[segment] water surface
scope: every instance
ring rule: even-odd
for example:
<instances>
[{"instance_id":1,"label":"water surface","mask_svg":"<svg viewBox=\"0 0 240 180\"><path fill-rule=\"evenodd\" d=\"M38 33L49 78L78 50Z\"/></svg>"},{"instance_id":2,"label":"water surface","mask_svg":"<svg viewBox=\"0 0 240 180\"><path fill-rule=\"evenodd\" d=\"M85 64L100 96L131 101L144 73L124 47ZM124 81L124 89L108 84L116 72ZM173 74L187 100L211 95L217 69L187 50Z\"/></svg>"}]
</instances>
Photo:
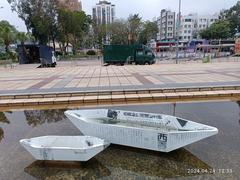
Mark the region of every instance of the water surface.
<instances>
[{"instance_id":1,"label":"water surface","mask_svg":"<svg viewBox=\"0 0 240 180\"><path fill-rule=\"evenodd\" d=\"M174 115L186 119L216 127L219 129L219 134L170 153L163 153L144 150L120 146L112 145L107 149L88 162L83 163L75 162L55 162L35 161L31 156L19 143L20 139L28 138L47 135L80 135L81 133L64 115L64 109L56 110L35 110L0 112L0 179L6 180L11 179L95 179L159 179L171 178L176 179L238 179L240 176L240 102L200 102L198 103L188 103L168 104L114 107L114 109L149 112L150 113L160 113Z\"/></svg>"}]
</instances>

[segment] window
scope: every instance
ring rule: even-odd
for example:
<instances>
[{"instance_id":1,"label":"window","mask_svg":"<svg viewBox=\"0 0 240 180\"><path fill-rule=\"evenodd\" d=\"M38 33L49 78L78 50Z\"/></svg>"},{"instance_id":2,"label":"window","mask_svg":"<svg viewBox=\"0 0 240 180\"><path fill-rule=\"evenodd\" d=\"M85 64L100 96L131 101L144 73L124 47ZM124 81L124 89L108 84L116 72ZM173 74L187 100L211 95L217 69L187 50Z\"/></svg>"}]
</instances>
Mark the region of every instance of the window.
<instances>
[{"instance_id":1,"label":"window","mask_svg":"<svg viewBox=\"0 0 240 180\"><path fill-rule=\"evenodd\" d=\"M184 25L185 28L187 28L187 25Z\"/></svg>"},{"instance_id":2,"label":"window","mask_svg":"<svg viewBox=\"0 0 240 180\"><path fill-rule=\"evenodd\" d=\"M192 22L192 20L190 19L185 19L185 22Z\"/></svg>"},{"instance_id":3,"label":"window","mask_svg":"<svg viewBox=\"0 0 240 180\"><path fill-rule=\"evenodd\" d=\"M185 35L187 32L187 30L184 30Z\"/></svg>"},{"instance_id":4,"label":"window","mask_svg":"<svg viewBox=\"0 0 240 180\"><path fill-rule=\"evenodd\" d=\"M191 33L191 30L189 30L188 33Z\"/></svg>"},{"instance_id":5,"label":"window","mask_svg":"<svg viewBox=\"0 0 240 180\"><path fill-rule=\"evenodd\" d=\"M136 53L138 54L136 55L143 55L144 54L142 50L138 50Z\"/></svg>"},{"instance_id":6,"label":"window","mask_svg":"<svg viewBox=\"0 0 240 180\"><path fill-rule=\"evenodd\" d=\"M145 53L149 56L153 56L153 53L150 51L149 51Z\"/></svg>"},{"instance_id":7,"label":"window","mask_svg":"<svg viewBox=\"0 0 240 180\"><path fill-rule=\"evenodd\" d=\"M188 28L191 28L191 25L188 25Z\"/></svg>"}]
</instances>

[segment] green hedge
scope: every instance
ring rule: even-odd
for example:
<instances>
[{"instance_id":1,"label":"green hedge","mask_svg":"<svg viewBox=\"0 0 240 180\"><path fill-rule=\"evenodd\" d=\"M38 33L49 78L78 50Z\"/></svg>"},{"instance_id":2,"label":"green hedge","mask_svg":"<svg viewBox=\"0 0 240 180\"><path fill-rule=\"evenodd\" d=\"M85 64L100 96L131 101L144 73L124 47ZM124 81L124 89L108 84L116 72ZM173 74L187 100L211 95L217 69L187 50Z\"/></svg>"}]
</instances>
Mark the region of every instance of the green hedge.
<instances>
[{"instance_id":1,"label":"green hedge","mask_svg":"<svg viewBox=\"0 0 240 180\"><path fill-rule=\"evenodd\" d=\"M89 52L88 50L86 54L91 56L95 56L96 54L97 53L93 50L89 50Z\"/></svg>"},{"instance_id":2,"label":"green hedge","mask_svg":"<svg viewBox=\"0 0 240 180\"><path fill-rule=\"evenodd\" d=\"M0 60L6 60L10 59L10 54L6 53L0 53Z\"/></svg>"},{"instance_id":3,"label":"green hedge","mask_svg":"<svg viewBox=\"0 0 240 180\"><path fill-rule=\"evenodd\" d=\"M12 60L13 62L17 62L17 53L13 52L8 52L10 53L0 53L0 61L3 60Z\"/></svg>"},{"instance_id":4,"label":"green hedge","mask_svg":"<svg viewBox=\"0 0 240 180\"><path fill-rule=\"evenodd\" d=\"M61 61L62 59L65 60L69 60L77 58L86 58L89 56L85 55L80 54L76 55L69 55L59 56Z\"/></svg>"}]
</instances>

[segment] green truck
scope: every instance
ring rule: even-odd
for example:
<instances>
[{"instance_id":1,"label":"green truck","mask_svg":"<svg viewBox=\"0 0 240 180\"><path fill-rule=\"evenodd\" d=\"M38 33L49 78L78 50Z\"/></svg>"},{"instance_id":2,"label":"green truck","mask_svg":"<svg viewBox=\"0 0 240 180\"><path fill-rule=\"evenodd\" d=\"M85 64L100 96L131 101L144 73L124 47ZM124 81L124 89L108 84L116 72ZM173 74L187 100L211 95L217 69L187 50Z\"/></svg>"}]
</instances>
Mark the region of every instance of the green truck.
<instances>
[{"instance_id":1,"label":"green truck","mask_svg":"<svg viewBox=\"0 0 240 180\"><path fill-rule=\"evenodd\" d=\"M105 64L116 65L132 64L141 65L150 65L155 63L155 56L151 49L144 45L104 45L103 50L103 59Z\"/></svg>"}]
</instances>

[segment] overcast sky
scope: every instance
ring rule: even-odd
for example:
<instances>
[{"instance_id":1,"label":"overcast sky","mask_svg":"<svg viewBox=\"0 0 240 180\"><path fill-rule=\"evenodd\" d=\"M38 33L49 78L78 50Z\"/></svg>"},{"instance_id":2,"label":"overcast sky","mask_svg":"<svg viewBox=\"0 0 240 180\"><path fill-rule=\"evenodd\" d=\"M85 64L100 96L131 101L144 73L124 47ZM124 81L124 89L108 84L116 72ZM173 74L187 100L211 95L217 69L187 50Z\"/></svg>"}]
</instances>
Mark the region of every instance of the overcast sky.
<instances>
[{"instance_id":1,"label":"overcast sky","mask_svg":"<svg viewBox=\"0 0 240 180\"><path fill-rule=\"evenodd\" d=\"M111 0L109 1L116 5L116 18L127 18L130 14L139 13L141 17L145 20L151 20L155 17L159 16L160 10L165 8L170 9L174 11L178 11L178 0ZM182 0L182 14L186 14L194 12L201 14L213 14L218 12L222 9L226 9L236 4L238 0ZM12 12L10 7L6 0L0 0L0 16L0 20L8 20L12 24L16 26L21 32L26 30L24 23L18 18L17 14ZM92 11L92 7L99 1L97 0L82 0L83 9L86 13L91 15Z\"/></svg>"}]
</instances>

